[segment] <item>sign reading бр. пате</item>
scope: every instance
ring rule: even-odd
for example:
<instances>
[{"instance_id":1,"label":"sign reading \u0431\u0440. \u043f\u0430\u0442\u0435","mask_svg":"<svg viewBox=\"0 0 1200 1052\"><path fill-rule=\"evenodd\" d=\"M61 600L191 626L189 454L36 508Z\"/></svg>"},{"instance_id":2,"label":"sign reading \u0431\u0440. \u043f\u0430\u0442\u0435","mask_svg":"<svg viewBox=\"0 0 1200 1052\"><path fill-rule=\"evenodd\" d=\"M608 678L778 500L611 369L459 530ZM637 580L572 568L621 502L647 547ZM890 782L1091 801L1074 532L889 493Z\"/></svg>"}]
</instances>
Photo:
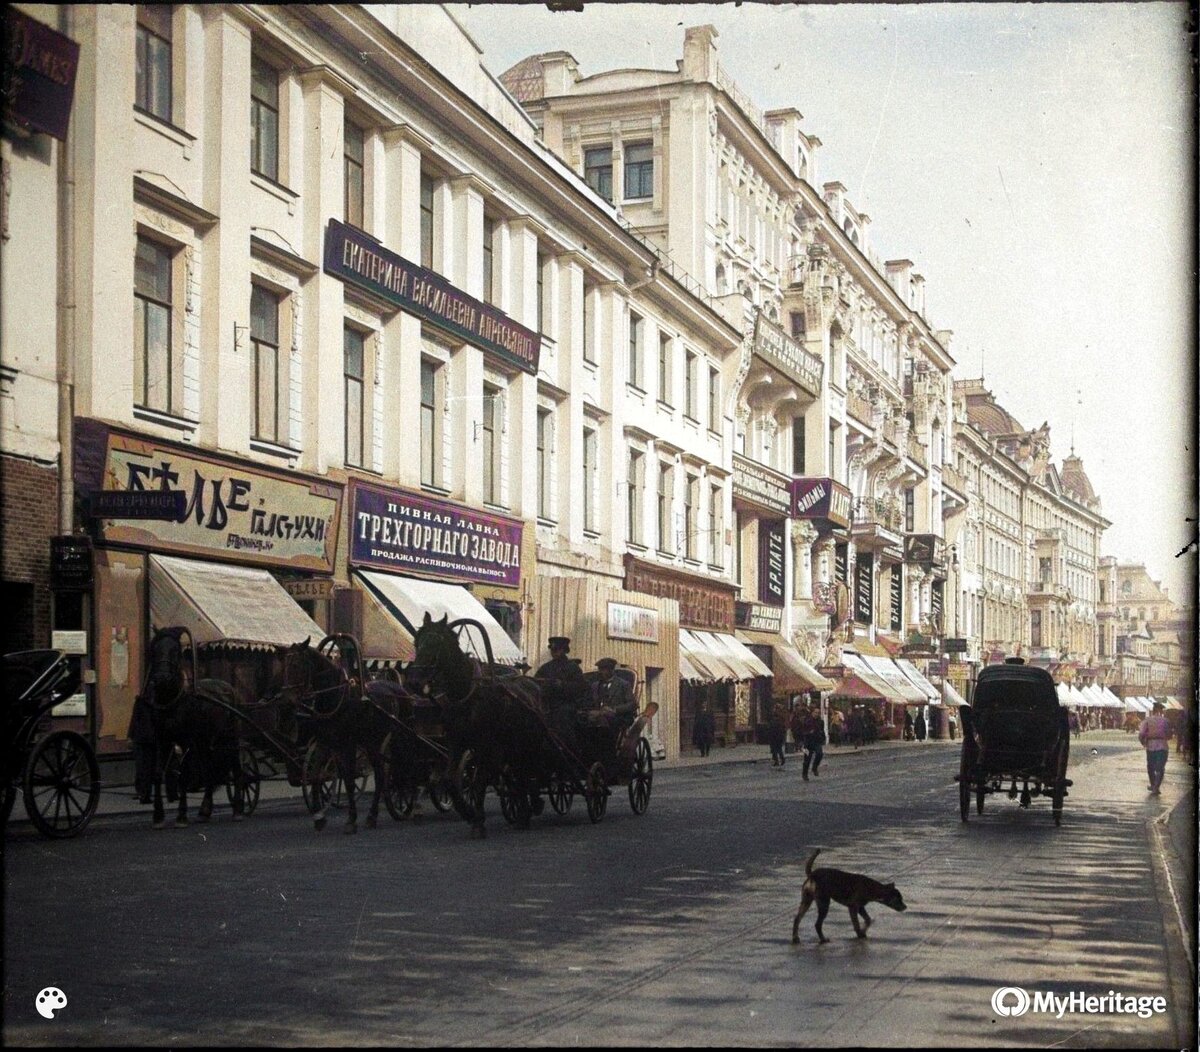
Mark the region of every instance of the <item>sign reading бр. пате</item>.
<instances>
[{"instance_id":1,"label":"sign reading \u0431\u0440. \u043f\u0430\u0442\u0435","mask_svg":"<svg viewBox=\"0 0 1200 1052\"><path fill-rule=\"evenodd\" d=\"M351 484L351 538L350 559L354 564L399 572L516 587L520 584L522 528L521 522L401 490L376 486L354 480Z\"/></svg>"},{"instance_id":2,"label":"sign reading \u0431\u0440. \u043f\u0430\u0442\u0435","mask_svg":"<svg viewBox=\"0 0 1200 1052\"><path fill-rule=\"evenodd\" d=\"M453 286L440 275L404 259L361 232L331 218L327 226L324 263L326 272L358 286L433 324L511 365L533 374L537 373L541 337L496 308L473 297Z\"/></svg>"}]
</instances>

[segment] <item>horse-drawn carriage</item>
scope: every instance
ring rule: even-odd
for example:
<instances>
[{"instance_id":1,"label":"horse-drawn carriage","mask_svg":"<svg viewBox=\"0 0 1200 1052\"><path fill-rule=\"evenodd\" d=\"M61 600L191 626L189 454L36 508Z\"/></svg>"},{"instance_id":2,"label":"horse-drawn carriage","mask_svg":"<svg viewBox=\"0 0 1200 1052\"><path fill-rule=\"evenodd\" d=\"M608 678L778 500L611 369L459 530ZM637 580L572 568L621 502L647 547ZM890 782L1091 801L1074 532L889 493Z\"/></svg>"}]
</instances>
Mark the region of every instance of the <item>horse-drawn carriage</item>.
<instances>
[{"instance_id":1,"label":"horse-drawn carriage","mask_svg":"<svg viewBox=\"0 0 1200 1052\"><path fill-rule=\"evenodd\" d=\"M978 814L982 814L986 795L1002 791L1009 781L1008 795L1026 809L1034 796L1050 796L1055 824L1061 824L1063 801L1072 782L1066 777L1070 742L1069 712L1060 705L1053 680L1047 671L1026 665L1019 659L1009 659L1005 664L988 666L980 671L971 706L962 706L963 742L958 776L961 819L968 822L971 797L974 793Z\"/></svg>"},{"instance_id":2,"label":"horse-drawn carriage","mask_svg":"<svg viewBox=\"0 0 1200 1052\"><path fill-rule=\"evenodd\" d=\"M3 752L0 757L3 798L0 802L0 826L7 821L20 788L30 820L42 835L55 838L71 837L82 831L90 821L99 802L100 782L98 763L92 747L83 736L66 729L45 731L50 710L74 694L80 680L67 657L58 650L35 650L8 654L3 657Z\"/></svg>"}]
</instances>

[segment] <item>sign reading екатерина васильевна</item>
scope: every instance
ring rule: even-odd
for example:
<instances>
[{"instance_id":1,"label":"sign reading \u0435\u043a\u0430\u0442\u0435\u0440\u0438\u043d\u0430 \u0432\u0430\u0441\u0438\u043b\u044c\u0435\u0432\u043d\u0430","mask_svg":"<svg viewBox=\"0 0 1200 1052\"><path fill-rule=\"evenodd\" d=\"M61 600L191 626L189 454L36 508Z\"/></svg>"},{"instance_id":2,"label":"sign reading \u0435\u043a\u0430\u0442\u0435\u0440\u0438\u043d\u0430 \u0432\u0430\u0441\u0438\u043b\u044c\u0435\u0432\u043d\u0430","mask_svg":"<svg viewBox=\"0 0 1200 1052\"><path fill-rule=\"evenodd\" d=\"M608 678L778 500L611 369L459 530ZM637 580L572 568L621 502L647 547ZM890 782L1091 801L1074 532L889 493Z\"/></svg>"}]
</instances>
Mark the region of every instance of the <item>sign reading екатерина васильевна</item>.
<instances>
[{"instance_id":1,"label":"sign reading \u0435\u043a\u0430\u0442\u0435\u0440\u0438\u043d\u0430 \u0432\u0430\u0441\u0438\u043b\u044c\u0435\u0432\u043d\u0430","mask_svg":"<svg viewBox=\"0 0 1200 1052\"><path fill-rule=\"evenodd\" d=\"M411 262L390 251L364 233L331 218L326 231L324 267L326 271L412 313L509 364L532 374L537 374L541 337L496 308L473 297L453 286L440 275Z\"/></svg>"}]
</instances>

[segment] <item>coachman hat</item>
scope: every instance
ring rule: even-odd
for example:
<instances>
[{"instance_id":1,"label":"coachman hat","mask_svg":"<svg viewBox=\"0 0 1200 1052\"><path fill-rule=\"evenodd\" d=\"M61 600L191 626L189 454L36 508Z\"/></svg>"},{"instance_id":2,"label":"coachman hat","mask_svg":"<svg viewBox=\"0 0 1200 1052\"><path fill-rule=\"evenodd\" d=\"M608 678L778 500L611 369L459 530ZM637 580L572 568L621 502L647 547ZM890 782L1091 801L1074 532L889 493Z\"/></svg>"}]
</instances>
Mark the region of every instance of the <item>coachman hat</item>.
<instances>
[{"instance_id":1,"label":"coachman hat","mask_svg":"<svg viewBox=\"0 0 1200 1052\"><path fill-rule=\"evenodd\" d=\"M618 663L616 660L610 657L605 657L596 662L596 668L603 670L608 669L612 670L616 668Z\"/></svg>"},{"instance_id":2,"label":"coachman hat","mask_svg":"<svg viewBox=\"0 0 1200 1052\"><path fill-rule=\"evenodd\" d=\"M569 637L557 636L549 637L548 644L548 649L556 649L560 648L565 650L569 650L570 641Z\"/></svg>"}]
</instances>

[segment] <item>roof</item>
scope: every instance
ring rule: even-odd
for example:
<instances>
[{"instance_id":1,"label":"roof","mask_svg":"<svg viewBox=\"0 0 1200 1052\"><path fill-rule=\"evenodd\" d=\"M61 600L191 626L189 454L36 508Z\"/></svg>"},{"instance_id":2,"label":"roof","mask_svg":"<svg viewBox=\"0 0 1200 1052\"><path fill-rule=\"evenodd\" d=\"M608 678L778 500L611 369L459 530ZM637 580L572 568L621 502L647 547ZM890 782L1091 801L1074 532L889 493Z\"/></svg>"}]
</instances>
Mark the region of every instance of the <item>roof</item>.
<instances>
[{"instance_id":1,"label":"roof","mask_svg":"<svg viewBox=\"0 0 1200 1052\"><path fill-rule=\"evenodd\" d=\"M991 436L1007 435L1024 433L1026 431L1016 419L993 400L989 393L984 400L974 394L967 399L967 413L969 422L978 429Z\"/></svg>"},{"instance_id":2,"label":"roof","mask_svg":"<svg viewBox=\"0 0 1200 1052\"><path fill-rule=\"evenodd\" d=\"M1083 468L1082 458L1073 454L1064 459L1060 475L1063 486L1070 493L1085 503L1096 500L1096 495L1088 477Z\"/></svg>"}]
</instances>

